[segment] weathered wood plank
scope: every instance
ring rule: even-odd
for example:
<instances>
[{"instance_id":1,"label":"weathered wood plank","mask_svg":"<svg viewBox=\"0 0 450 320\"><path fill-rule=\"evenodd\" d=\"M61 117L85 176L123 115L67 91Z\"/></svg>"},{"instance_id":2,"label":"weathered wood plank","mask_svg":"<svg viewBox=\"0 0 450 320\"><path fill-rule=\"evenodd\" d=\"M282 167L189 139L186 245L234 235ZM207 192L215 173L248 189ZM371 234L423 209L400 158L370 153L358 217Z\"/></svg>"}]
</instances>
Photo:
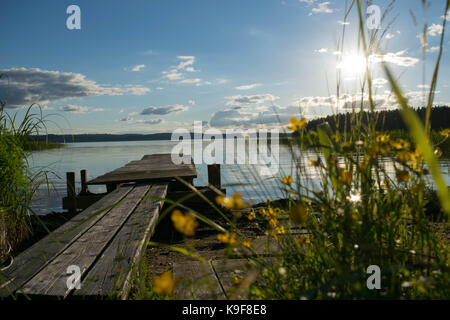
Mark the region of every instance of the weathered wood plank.
<instances>
[{"instance_id":1,"label":"weathered wood plank","mask_svg":"<svg viewBox=\"0 0 450 320\"><path fill-rule=\"evenodd\" d=\"M177 286L174 293L175 298L185 300L200 300L221 299L225 299L225 295L213 269L210 263L206 263L199 261L186 261L188 262L176 263L173 266L173 274L176 279L182 280Z\"/></svg>"},{"instance_id":2,"label":"weathered wood plank","mask_svg":"<svg viewBox=\"0 0 450 320\"><path fill-rule=\"evenodd\" d=\"M67 286L66 282L68 277L67 272L67 268L72 265L79 266L82 277L91 266L120 228L150 188L149 184L134 187L132 191L100 220L78 238L77 241L68 247L29 281L23 287L20 291L25 294L30 295L65 297L70 291Z\"/></svg>"},{"instance_id":3,"label":"weathered wood plank","mask_svg":"<svg viewBox=\"0 0 450 320\"><path fill-rule=\"evenodd\" d=\"M146 155L140 160L129 162L124 166L91 180L86 183L89 184L105 184L129 182L139 182L160 181L172 179L178 177L189 180L197 177L197 172L191 157L186 157L190 163L177 165L172 162L171 154L158 154L156 155Z\"/></svg>"},{"instance_id":4,"label":"weathered wood plank","mask_svg":"<svg viewBox=\"0 0 450 320\"><path fill-rule=\"evenodd\" d=\"M133 186L128 185L122 187L114 192L107 195L84 211L79 214L44 238L27 249L21 254L14 258L14 263L6 270L0 273L0 297L4 297L9 295L22 287L24 283L30 279L35 275L54 258L79 237L107 213L111 207L119 202L132 190Z\"/></svg>"},{"instance_id":5,"label":"weathered wood plank","mask_svg":"<svg viewBox=\"0 0 450 320\"><path fill-rule=\"evenodd\" d=\"M188 178L195 178L198 176L191 173L181 170L167 170L165 171L147 171L137 172L133 171L120 174L122 173L115 174L113 173L101 176L88 182L89 185L98 184L116 183L133 182L146 182L168 180L171 178L178 177L185 179Z\"/></svg>"},{"instance_id":6,"label":"weathered wood plank","mask_svg":"<svg viewBox=\"0 0 450 320\"><path fill-rule=\"evenodd\" d=\"M171 156L173 156L169 153L170 154L157 154L145 155L140 159L143 160L151 161L154 160L160 160L171 161ZM184 159L188 161L185 162L191 161L189 162L193 163L192 157L188 155L183 155Z\"/></svg>"},{"instance_id":7,"label":"weathered wood plank","mask_svg":"<svg viewBox=\"0 0 450 320\"><path fill-rule=\"evenodd\" d=\"M229 259L225 260L214 260L211 262L212 266L228 299L236 287L235 279L239 278L243 279L246 275L246 271L243 264L250 262L246 259ZM238 295L237 299L247 299L247 292L244 291L242 294Z\"/></svg>"},{"instance_id":8,"label":"weathered wood plank","mask_svg":"<svg viewBox=\"0 0 450 320\"><path fill-rule=\"evenodd\" d=\"M131 283L132 268L136 266L146 245L146 243L153 233L163 202L156 200L151 197L165 198L168 188L168 182L162 182L164 183L154 184L134 212L125 223L113 240L102 254L100 258L82 281L80 290L74 290L73 296L87 296L91 297L108 296L113 293L117 296L124 298L127 296Z\"/></svg>"}]
</instances>

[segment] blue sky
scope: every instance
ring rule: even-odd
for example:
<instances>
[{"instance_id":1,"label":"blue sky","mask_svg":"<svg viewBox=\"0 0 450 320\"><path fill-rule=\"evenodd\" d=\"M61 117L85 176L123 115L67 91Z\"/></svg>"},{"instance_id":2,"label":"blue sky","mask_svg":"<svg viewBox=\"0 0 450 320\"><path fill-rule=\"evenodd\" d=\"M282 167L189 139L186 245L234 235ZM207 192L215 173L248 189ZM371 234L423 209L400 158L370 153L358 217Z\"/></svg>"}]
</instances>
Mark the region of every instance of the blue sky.
<instances>
[{"instance_id":1,"label":"blue sky","mask_svg":"<svg viewBox=\"0 0 450 320\"><path fill-rule=\"evenodd\" d=\"M345 0L200 0L60 1L39 1L3 0L0 4L0 25L2 44L0 52L0 73L7 75L0 82L0 98L6 101L7 112L23 114L23 108L34 102L39 103L46 114L59 115L50 117L57 125L49 123L49 131L55 133L148 133L169 131L181 127L189 128L197 120L218 128L279 126L278 117L285 122L300 109L308 119L331 113L336 105L336 71L341 70L345 105L339 106L343 112L358 90L358 58L356 42L356 15L351 15L346 26L346 43L343 52L336 52L336 43L341 36L345 11ZM423 30L424 16L420 0L397 0L386 22L396 19L387 31L388 36L383 43L384 58L398 75L412 105L420 105L422 100L423 68L421 43L418 37ZM432 0L426 12L428 47L425 73L428 84L439 42L445 1ZM450 103L450 67L447 53L450 41L446 35L436 99L438 103ZM374 66L379 109L395 108L395 102L389 95L389 86ZM73 3L81 8L81 30L69 30L66 26L66 8ZM372 1L383 10L390 1ZM417 26L413 22L410 11L416 16ZM339 56L342 64L336 62Z\"/></svg>"}]
</instances>

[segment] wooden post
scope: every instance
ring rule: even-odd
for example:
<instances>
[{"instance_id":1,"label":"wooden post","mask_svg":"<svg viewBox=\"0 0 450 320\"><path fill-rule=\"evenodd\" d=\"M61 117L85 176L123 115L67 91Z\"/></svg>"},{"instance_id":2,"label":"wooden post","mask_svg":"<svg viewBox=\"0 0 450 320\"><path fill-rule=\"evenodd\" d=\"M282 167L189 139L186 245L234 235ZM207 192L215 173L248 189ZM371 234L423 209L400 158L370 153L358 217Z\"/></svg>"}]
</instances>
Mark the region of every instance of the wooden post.
<instances>
[{"instance_id":1,"label":"wooden post","mask_svg":"<svg viewBox=\"0 0 450 320\"><path fill-rule=\"evenodd\" d=\"M70 204L68 210L73 213L76 209L76 200L75 181L75 173L73 172L67 172L66 175L67 191L67 195Z\"/></svg>"},{"instance_id":2,"label":"wooden post","mask_svg":"<svg viewBox=\"0 0 450 320\"><path fill-rule=\"evenodd\" d=\"M107 185L106 183L107 193L109 193L117 189L117 184L113 183L108 183Z\"/></svg>"},{"instance_id":3,"label":"wooden post","mask_svg":"<svg viewBox=\"0 0 450 320\"><path fill-rule=\"evenodd\" d=\"M213 165L208 165L208 183L219 189L221 188L221 181L220 164L211 164Z\"/></svg>"},{"instance_id":4,"label":"wooden post","mask_svg":"<svg viewBox=\"0 0 450 320\"><path fill-rule=\"evenodd\" d=\"M88 192L88 187L86 181L87 183L87 171L84 169L80 171L81 181L81 194L87 194Z\"/></svg>"}]
</instances>

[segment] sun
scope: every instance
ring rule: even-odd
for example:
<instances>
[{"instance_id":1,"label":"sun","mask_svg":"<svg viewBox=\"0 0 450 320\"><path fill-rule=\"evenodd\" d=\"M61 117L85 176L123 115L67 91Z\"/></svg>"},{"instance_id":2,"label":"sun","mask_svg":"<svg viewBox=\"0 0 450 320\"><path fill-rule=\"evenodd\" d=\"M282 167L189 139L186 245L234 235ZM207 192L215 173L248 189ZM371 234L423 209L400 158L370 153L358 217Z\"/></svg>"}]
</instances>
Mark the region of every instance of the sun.
<instances>
[{"instance_id":1,"label":"sun","mask_svg":"<svg viewBox=\"0 0 450 320\"><path fill-rule=\"evenodd\" d=\"M367 66L365 57L355 54L347 54L349 55L344 55L341 60L337 65L337 68L341 70L344 75L349 76L359 76L364 74L366 70L366 66Z\"/></svg>"}]
</instances>

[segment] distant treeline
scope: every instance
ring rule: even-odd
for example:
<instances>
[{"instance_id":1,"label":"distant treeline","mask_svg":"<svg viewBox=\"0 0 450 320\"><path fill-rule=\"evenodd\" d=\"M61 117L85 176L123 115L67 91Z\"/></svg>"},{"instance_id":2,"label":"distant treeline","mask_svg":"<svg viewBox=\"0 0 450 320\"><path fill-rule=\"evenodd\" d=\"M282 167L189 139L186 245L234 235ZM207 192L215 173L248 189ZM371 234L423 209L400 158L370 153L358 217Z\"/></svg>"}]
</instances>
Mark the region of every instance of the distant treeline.
<instances>
[{"instance_id":1,"label":"distant treeline","mask_svg":"<svg viewBox=\"0 0 450 320\"><path fill-rule=\"evenodd\" d=\"M171 140L171 132L166 133L144 134L91 134L61 135L50 134L45 136L33 136L29 138L34 141L47 141L53 143L91 142L128 141L170 140ZM353 116L360 117L363 125L368 125L370 113L364 112L362 116L358 112L354 115L351 113L341 113L334 116L329 116L312 120L308 124L307 129L311 130L315 130L319 125L327 122L333 131L336 130L336 123L338 123L340 131L348 130L352 130ZM407 130L406 126L399 110L392 110L388 111L381 111L374 113L378 120L376 126L377 131ZM431 116L431 126L432 130L439 130L450 127L450 107L444 106L437 106L432 109ZM420 118L424 121L426 112L426 108L418 108L417 112ZM286 136L286 134L279 133L281 138ZM193 138L192 132L190 137Z\"/></svg>"},{"instance_id":2,"label":"distant treeline","mask_svg":"<svg viewBox=\"0 0 450 320\"><path fill-rule=\"evenodd\" d=\"M33 141L47 141L53 143L62 143L85 142L102 142L125 141L140 141L163 140L171 140L172 133L157 133L155 134L87 134L65 135L59 135L51 134L44 136L33 136L29 138ZM288 136L289 135L280 133L280 137ZM191 132L191 139L194 139L194 134ZM270 138L270 131L267 136ZM222 137L225 138L225 133ZM205 138L208 136L204 134Z\"/></svg>"},{"instance_id":3,"label":"distant treeline","mask_svg":"<svg viewBox=\"0 0 450 320\"><path fill-rule=\"evenodd\" d=\"M62 135L49 134L45 136L34 136L30 138L36 141L43 141L47 140L54 143L62 143L85 142L100 142L123 141L136 141L159 140L171 140L171 133L156 133L154 134L80 134L70 135L66 134Z\"/></svg>"},{"instance_id":4,"label":"distant treeline","mask_svg":"<svg viewBox=\"0 0 450 320\"><path fill-rule=\"evenodd\" d=\"M313 120L309 122L307 128L313 130L319 125L327 122L334 132L336 129L336 124L338 124L339 130L348 132L352 130L352 124L354 124L352 117L361 117L361 114L357 112L354 116L352 113L342 113ZM376 130L378 131L409 130L408 129L404 122L401 114L399 110L391 110L387 111L381 111L374 113L378 120L376 124ZM440 130L446 128L450 128L450 107L446 106L437 106L432 108L431 117L431 130ZM424 124L426 114L426 108L423 107L415 110ZM366 127L369 122L369 117L370 113L364 112L361 119L362 125Z\"/></svg>"}]
</instances>

